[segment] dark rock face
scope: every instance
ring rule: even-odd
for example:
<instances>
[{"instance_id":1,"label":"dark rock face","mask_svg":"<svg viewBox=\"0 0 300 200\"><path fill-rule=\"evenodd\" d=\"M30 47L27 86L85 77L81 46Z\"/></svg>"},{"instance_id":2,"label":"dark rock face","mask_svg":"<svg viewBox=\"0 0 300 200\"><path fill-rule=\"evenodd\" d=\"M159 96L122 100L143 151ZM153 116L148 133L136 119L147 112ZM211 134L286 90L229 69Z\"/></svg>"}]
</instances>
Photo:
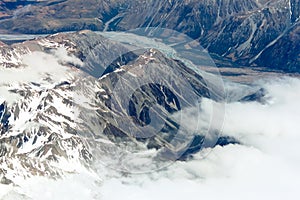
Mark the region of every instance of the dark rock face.
<instances>
[{"instance_id":1,"label":"dark rock face","mask_svg":"<svg viewBox=\"0 0 300 200\"><path fill-rule=\"evenodd\" d=\"M279 0L273 1L257 0L223 0L201 1L196 0L186 1L173 0L169 1L163 1L153 0L144 2L138 1L109 0L99 1L89 0L85 1L75 0L65 0L63 1L47 1L30 6L14 13L14 9L9 9L2 3L2 8L5 18L0 23L2 29L23 33L52 33L62 31L75 31L84 29L97 30L128 30L140 27L157 27L173 29L186 34L200 41L202 46L208 49L210 53L216 54L216 59L221 60L218 65L223 67L222 60L230 60L232 65L253 67L257 66L272 70L281 70L289 72L299 72L299 26L300 0Z\"/></svg>"},{"instance_id":2,"label":"dark rock face","mask_svg":"<svg viewBox=\"0 0 300 200\"><path fill-rule=\"evenodd\" d=\"M259 89L259 90L252 94L250 94L244 97L240 100L241 102L254 101L260 101L258 102L264 103L265 101L266 91L263 89Z\"/></svg>"},{"instance_id":3,"label":"dark rock face","mask_svg":"<svg viewBox=\"0 0 300 200\"><path fill-rule=\"evenodd\" d=\"M190 144L188 149L183 153L179 159L180 160L187 160L192 158L195 153L199 152L202 148L203 142L205 137L198 135L194 137ZM221 136L220 138L219 136L217 143L216 141L216 146L224 146L232 144L240 144L240 142L234 138L226 136Z\"/></svg>"},{"instance_id":4,"label":"dark rock face","mask_svg":"<svg viewBox=\"0 0 300 200\"><path fill-rule=\"evenodd\" d=\"M9 111L8 110L6 103L5 102L0 105L0 133L1 135L5 133L7 130L8 132L9 124L9 119L11 115Z\"/></svg>"},{"instance_id":5,"label":"dark rock face","mask_svg":"<svg viewBox=\"0 0 300 200\"><path fill-rule=\"evenodd\" d=\"M300 48L299 44L300 38L300 30L299 21L298 23L292 26L282 37L278 38L277 42L268 47L263 51L255 62L259 65L264 65L262 64L267 63L267 66L271 69L273 68L282 70L288 72L299 72L300 66Z\"/></svg>"}]
</instances>

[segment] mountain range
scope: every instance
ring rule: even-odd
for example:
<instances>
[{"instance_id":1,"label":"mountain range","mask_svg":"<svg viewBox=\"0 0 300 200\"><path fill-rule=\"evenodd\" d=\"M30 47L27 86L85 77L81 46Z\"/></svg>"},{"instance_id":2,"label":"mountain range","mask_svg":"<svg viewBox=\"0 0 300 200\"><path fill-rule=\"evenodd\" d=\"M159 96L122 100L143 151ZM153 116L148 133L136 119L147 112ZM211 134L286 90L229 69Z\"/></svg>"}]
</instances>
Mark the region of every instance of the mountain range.
<instances>
[{"instance_id":1,"label":"mountain range","mask_svg":"<svg viewBox=\"0 0 300 200\"><path fill-rule=\"evenodd\" d=\"M209 99L222 105L227 101L257 101L262 103L266 92L262 89L250 86L243 86L243 92L236 95L225 94L221 87L209 87L210 75L198 73L181 61L167 56L158 49L148 48L132 51L129 46L90 31L81 31L74 33L62 33L10 45L2 45L0 55L1 74L0 83L0 131L1 183L12 183L18 177L29 177L33 175L40 175L54 178L62 176L65 172L75 172L78 166L84 166L90 170L96 161L105 161L107 165L117 167L119 171L152 170L178 160L187 160L196 152L211 145L225 145L239 142L234 138L224 135L219 137L219 133L214 129L216 137L205 137L208 127L193 128L189 125L181 125L182 118L177 113L187 113L186 109L197 109L192 112L203 112L196 107ZM136 166L131 161L137 159L145 159L151 163L136 162ZM104 69L100 74L101 65Z\"/></svg>"},{"instance_id":2,"label":"mountain range","mask_svg":"<svg viewBox=\"0 0 300 200\"><path fill-rule=\"evenodd\" d=\"M155 27L172 29L188 35L192 38L199 41L201 45L209 51L215 60L219 67L229 66L234 67L262 67L266 70L280 70L286 72L299 72L299 22L300 0L248 0L244 1L234 0L211 0L207 1L189 0L172 0L164 1L150 0L146 1L104 0L88 0L84 1L76 0L55 0L29 1L3 0L0 5L0 26L2 32L11 33L28 33L32 34L53 33L65 31L76 31L86 29L97 31L126 31L142 27Z\"/></svg>"}]
</instances>

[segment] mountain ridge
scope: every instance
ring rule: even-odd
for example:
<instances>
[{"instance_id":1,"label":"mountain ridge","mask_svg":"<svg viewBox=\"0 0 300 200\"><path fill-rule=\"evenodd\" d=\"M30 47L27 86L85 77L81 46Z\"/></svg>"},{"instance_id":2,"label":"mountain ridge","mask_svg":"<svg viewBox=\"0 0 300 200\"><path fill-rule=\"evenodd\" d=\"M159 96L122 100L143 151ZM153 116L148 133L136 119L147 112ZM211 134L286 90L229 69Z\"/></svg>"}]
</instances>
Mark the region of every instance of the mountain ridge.
<instances>
[{"instance_id":1,"label":"mountain ridge","mask_svg":"<svg viewBox=\"0 0 300 200\"><path fill-rule=\"evenodd\" d=\"M208 88L202 76L185 66L183 62L172 59L155 49L144 49L143 51L133 52L136 56L128 58L128 63L120 64L112 71L101 76L95 76L87 73L91 66L106 66L107 61L102 59L95 60L91 57L94 63L89 63L89 56L95 50L105 57L112 55L111 61L115 61L127 47L90 31L82 31L74 33L61 33L4 47L0 53L1 62L0 97L0 161L1 165L0 176L3 183L13 183L17 177L45 176L55 178L59 178L65 174L74 172L81 167L93 169L91 163L101 160L121 171L130 169L127 162L137 157L135 153L124 151L131 148L136 152L152 152L138 155L146 157L150 163L154 161L147 157L150 155L157 159L154 163L144 166L134 166L130 163L132 170L137 170L141 167L146 170L155 169L156 165L164 165L179 159L184 160L189 159L192 154L202 149L205 139L201 130L195 130L192 135L182 133L188 133L184 127L180 128L179 123L176 118L170 117L175 113L188 107L209 98L222 102L221 95L211 95L213 89ZM233 98L237 101L257 100L263 96L261 90L247 88L242 96ZM239 142L232 138L223 136L213 145L223 145ZM158 105L158 115L150 117L150 110L154 104ZM147 80L134 88L134 80ZM156 121L160 123L149 128L144 126ZM10 70L15 71L14 76L10 76ZM6 65L6 60L14 61ZM120 159L111 159L123 155Z\"/></svg>"}]
</instances>

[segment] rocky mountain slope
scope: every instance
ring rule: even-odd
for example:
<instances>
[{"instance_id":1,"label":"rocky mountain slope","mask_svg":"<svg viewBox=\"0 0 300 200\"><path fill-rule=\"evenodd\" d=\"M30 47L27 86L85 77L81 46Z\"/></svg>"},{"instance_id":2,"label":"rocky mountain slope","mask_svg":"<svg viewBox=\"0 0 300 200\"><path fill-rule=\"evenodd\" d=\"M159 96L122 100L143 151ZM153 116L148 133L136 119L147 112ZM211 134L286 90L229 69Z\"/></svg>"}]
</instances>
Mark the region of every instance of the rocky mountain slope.
<instances>
[{"instance_id":1,"label":"rocky mountain slope","mask_svg":"<svg viewBox=\"0 0 300 200\"><path fill-rule=\"evenodd\" d=\"M186 110L197 108L209 99L222 104L225 100L223 91L216 87L212 88L207 85L206 77L197 73L182 62L171 58L156 49L141 49L137 51L131 51L130 47L97 34L90 31L83 31L76 33L63 33L2 47L0 53L0 174L2 183L14 183L19 177L24 178L34 175L40 175L54 178L59 177L68 172L74 172L81 167L93 169L92 163L99 161L110 166L117 167L120 171L153 170L179 159L187 159L194 153L205 147L217 145L224 145L238 142L233 138L223 136L219 138L218 133L211 137L205 137L207 127L193 128L181 124ZM242 96L231 98L236 101L250 101L262 98L262 90L252 89L245 89ZM139 158L139 162L131 162ZM200 109L193 112L202 112Z\"/></svg>"},{"instance_id":2,"label":"rocky mountain slope","mask_svg":"<svg viewBox=\"0 0 300 200\"><path fill-rule=\"evenodd\" d=\"M73 31L85 29L111 31L120 30L124 31L140 27L156 27L174 29L200 41L202 46L209 51L220 66L228 65L232 66L263 67L267 70L282 70L286 72L299 72L299 26L300 0L248 0L244 1L234 0L211 0L207 1L189 0L182 1L178 0L164 1L151 0L147 1L99 0L89 0L85 1L75 0L50 0L31 5L8 8L5 0L1 5L2 19L0 25L3 32L29 33L53 33L63 31Z\"/></svg>"}]
</instances>

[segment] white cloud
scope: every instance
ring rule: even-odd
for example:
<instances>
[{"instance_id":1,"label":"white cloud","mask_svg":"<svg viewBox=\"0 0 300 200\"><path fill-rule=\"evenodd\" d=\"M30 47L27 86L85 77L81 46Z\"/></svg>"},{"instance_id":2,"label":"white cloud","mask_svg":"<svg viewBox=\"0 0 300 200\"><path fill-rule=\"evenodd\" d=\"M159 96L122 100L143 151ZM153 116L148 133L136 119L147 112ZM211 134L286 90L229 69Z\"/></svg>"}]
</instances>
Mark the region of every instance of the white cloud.
<instances>
[{"instance_id":1,"label":"white cloud","mask_svg":"<svg viewBox=\"0 0 300 200\"><path fill-rule=\"evenodd\" d=\"M41 84L41 88L53 87L53 84L58 83L69 79L73 77L74 70L70 67L62 65L61 63L71 63L75 65L81 65L81 61L73 56L66 54L66 50L64 48L60 48L49 54L37 51L27 54L22 57L22 61L23 65L18 68L0 68L0 102L4 101L4 99L10 103L12 103L18 100L19 97L8 90L23 87L19 85L28 84L32 82Z\"/></svg>"},{"instance_id":2,"label":"white cloud","mask_svg":"<svg viewBox=\"0 0 300 200\"><path fill-rule=\"evenodd\" d=\"M54 50L53 52L54 56L58 59L59 62L66 63L70 63L76 66L83 66L84 64L80 59L71 54L71 56L65 48L61 47L59 48Z\"/></svg>"},{"instance_id":3,"label":"white cloud","mask_svg":"<svg viewBox=\"0 0 300 200\"><path fill-rule=\"evenodd\" d=\"M60 200L60 199L69 200L95 199L99 199L100 191L98 190L99 186L95 175L85 171L83 171L79 174L70 174L63 179L59 180L51 180L41 177L30 178L23 182L17 183L20 185L16 187L0 185L0 199L7 200L11 200L36 199L36 200L40 199L51 200L55 199Z\"/></svg>"}]
</instances>

